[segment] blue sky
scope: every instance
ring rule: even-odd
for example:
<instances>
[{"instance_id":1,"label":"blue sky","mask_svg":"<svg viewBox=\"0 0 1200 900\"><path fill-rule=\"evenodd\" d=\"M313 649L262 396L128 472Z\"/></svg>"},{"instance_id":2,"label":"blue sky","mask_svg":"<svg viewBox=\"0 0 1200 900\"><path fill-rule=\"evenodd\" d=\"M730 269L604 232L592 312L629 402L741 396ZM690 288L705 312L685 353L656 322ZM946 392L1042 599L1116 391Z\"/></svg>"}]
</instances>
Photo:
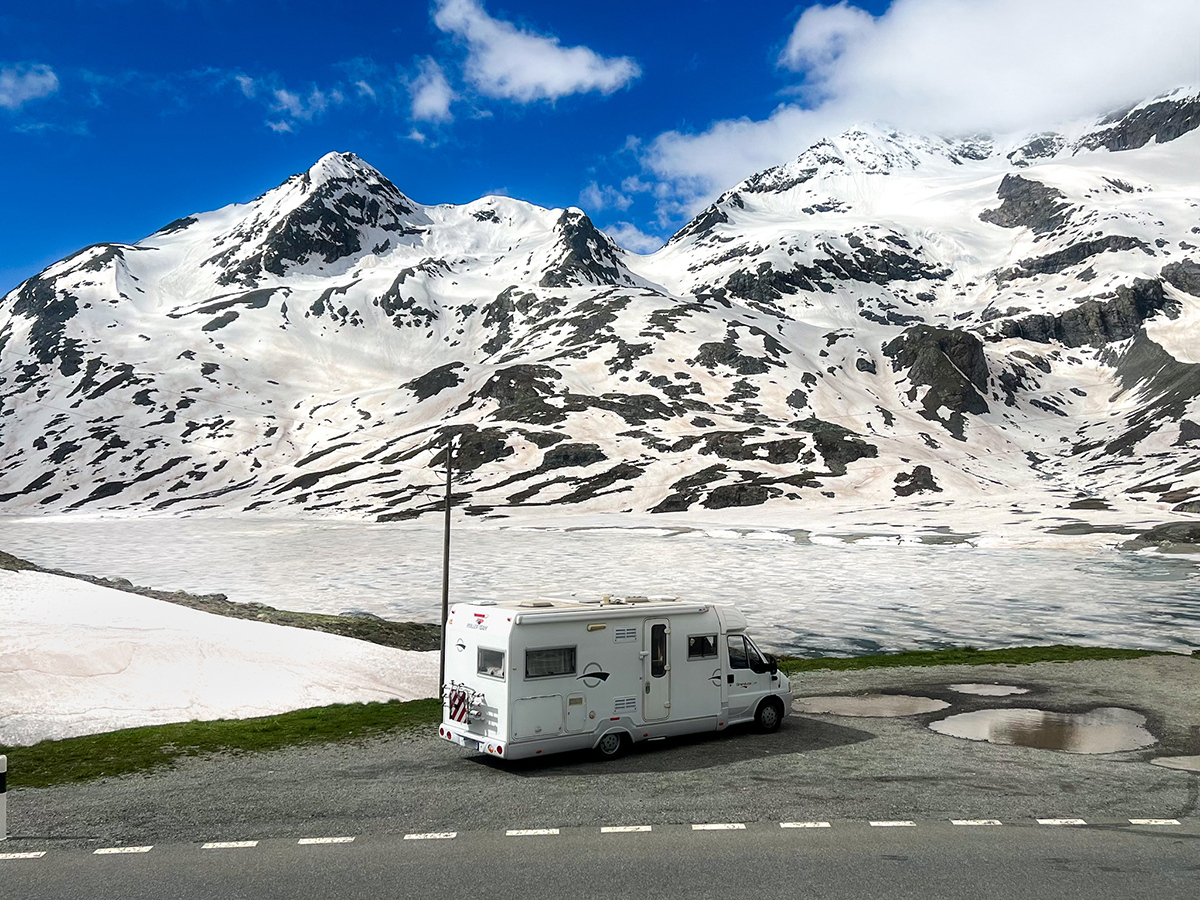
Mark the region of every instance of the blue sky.
<instances>
[{"instance_id":1,"label":"blue sky","mask_svg":"<svg viewBox=\"0 0 1200 900\"><path fill-rule=\"evenodd\" d=\"M1196 80L1192 0L1159 0L1162 14L1129 16L1134 5L1110 0L1061 0L1061 23L1032 0L908 0L844 3L608 0L601 5L521 0L446 0L336 4L298 0L46 0L10 5L0 15L0 152L4 186L0 227L0 292L87 243L137 240L178 216L252 198L332 150L356 151L420 203L462 202L499 192L547 206L579 205L633 250L649 250L719 191L757 170L795 155L823 132L869 117L924 128L1022 127ZM1082 11L1101 24L1071 44ZM1050 37L1029 47L1030 15ZM1129 63L1113 63L1113 47L1120 47Z\"/></svg>"}]
</instances>

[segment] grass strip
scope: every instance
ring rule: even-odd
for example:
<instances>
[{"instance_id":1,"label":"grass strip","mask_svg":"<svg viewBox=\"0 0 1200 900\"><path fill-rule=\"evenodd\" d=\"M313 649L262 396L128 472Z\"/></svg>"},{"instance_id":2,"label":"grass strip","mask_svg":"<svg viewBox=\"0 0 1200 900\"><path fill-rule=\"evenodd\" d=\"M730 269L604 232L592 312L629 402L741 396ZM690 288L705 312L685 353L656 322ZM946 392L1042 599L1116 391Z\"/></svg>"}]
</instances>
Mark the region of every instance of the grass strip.
<instances>
[{"instance_id":1,"label":"grass strip","mask_svg":"<svg viewBox=\"0 0 1200 900\"><path fill-rule=\"evenodd\" d=\"M909 651L849 657L827 657L808 659L793 657L778 657L780 670L788 674L819 670L854 670L889 667L923 667L949 665L1020 665L1043 662L1065 662L1085 660L1111 660L1131 659L1153 655L1178 655L1162 651L1058 645L979 650L972 647Z\"/></svg>"},{"instance_id":2,"label":"grass strip","mask_svg":"<svg viewBox=\"0 0 1200 900\"><path fill-rule=\"evenodd\" d=\"M39 788L149 771L170 766L179 758L217 753L248 753L275 750L283 747L342 742L434 724L441 719L441 703L436 699L332 705L249 719L226 719L147 726L54 741L49 740L27 747L0 748L0 753L8 756L8 782L13 787Z\"/></svg>"}]
</instances>

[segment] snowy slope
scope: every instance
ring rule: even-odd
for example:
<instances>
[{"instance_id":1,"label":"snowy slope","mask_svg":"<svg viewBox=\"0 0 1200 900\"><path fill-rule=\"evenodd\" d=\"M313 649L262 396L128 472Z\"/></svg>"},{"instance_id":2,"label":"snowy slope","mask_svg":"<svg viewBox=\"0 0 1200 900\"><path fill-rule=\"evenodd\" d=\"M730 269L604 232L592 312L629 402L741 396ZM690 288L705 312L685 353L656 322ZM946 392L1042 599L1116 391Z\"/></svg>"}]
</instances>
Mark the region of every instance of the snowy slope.
<instances>
[{"instance_id":1,"label":"snowy slope","mask_svg":"<svg viewBox=\"0 0 1200 900\"><path fill-rule=\"evenodd\" d=\"M417 699L437 695L437 654L403 651L312 631L222 617L48 573L0 571L0 696L0 745L27 745L43 740L151 724L230 717L251 717L334 703Z\"/></svg>"},{"instance_id":2,"label":"snowy slope","mask_svg":"<svg viewBox=\"0 0 1200 900\"><path fill-rule=\"evenodd\" d=\"M1200 180L1200 97L1181 90L1095 123L1073 123L1060 133L947 140L864 126L820 142L791 162L742 181L648 258L621 251L578 210L549 210L494 196L461 206L421 206L352 154L333 154L253 202L181 219L137 244L89 247L22 284L0 302L0 510L286 511L403 519L434 507L441 446L449 433L461 436L459 498L473 515L521 515L521 510L687 512L746 507L767 511L861 502L898 504L1006 499L1053 510L1075 503L1196 512L1200 505Z\"/></svg>"}]
</instances>

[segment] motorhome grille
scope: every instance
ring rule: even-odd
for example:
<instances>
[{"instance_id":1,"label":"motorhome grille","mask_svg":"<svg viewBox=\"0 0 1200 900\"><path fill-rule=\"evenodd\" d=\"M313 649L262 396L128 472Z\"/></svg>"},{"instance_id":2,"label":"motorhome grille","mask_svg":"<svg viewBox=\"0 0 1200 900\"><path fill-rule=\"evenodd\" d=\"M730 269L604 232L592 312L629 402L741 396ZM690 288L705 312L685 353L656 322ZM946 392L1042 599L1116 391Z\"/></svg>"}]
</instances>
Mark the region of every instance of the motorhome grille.
<instances>
[{"instance_id":1,"label":"motorhome grille","mask_svg":"<svg viewBox=\"0 0 1200 900\"><path fill-rule=\"evenodd\" d=\"M614 704L614 711L618 713L623 712L633 711L637 709L637 697L623 697L621 698L616 698Z\"/></svg>"},{"instance_id":2,"label":"motorhome grille","mask_svg":"<svg viewBox=\"0 0 1200 900\"><path fill-rule=\"evenodd\" d=\"M637 641L637 627L617 627L614 631L614 637L616 642Z\"/></svg>"}]
</instances>

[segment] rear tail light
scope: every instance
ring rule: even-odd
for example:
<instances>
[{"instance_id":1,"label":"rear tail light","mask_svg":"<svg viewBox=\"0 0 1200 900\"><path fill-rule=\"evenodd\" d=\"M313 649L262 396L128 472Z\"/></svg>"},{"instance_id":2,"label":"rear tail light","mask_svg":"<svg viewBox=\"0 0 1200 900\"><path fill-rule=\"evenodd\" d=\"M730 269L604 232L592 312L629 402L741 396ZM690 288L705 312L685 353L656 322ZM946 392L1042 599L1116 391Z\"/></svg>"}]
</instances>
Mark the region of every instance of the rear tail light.
<instances>
[{"instance_id":1,"label":"rear tail light","mask_svg":"<svg viewBox=\"0 0 1200 900\"><path fill-rule=\"evenodd\" d=\"M496 750L497 754L502 755L503 753L503 749L502 744L501 746L497 746Z\"/></svg>"}]
</instances>

